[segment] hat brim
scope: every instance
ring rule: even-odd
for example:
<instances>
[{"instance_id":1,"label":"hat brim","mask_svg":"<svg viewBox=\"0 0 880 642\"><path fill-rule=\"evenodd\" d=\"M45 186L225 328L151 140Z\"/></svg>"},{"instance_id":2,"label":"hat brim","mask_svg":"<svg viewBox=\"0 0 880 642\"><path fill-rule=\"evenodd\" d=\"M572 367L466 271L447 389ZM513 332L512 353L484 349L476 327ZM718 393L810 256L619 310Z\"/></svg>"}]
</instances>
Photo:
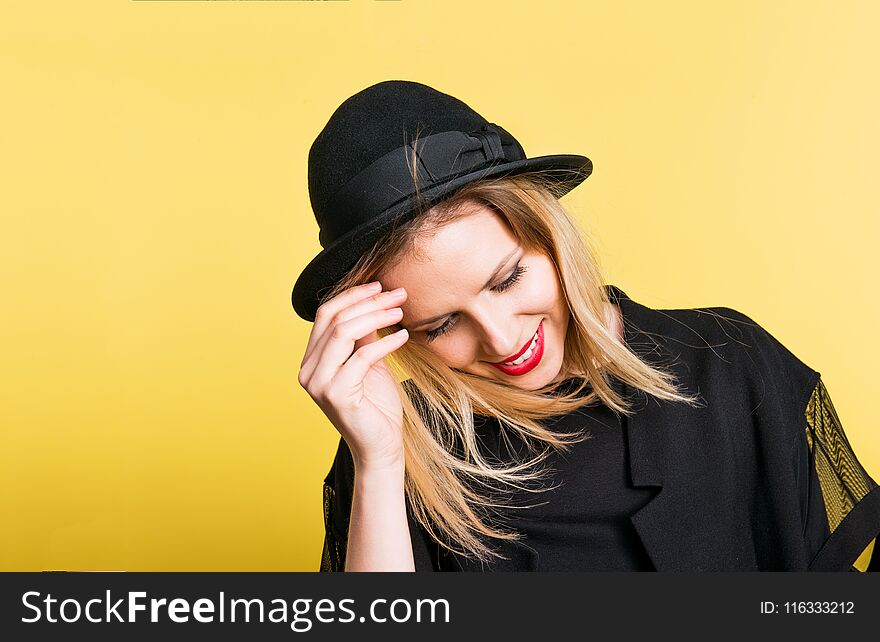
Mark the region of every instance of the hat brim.
<instances>
[{"instance_id":1,"label":"hat brim","mask_svg":"<svg viewBox=\"0 0 880 642\"><path fill-rule=\"evenodd\" d=\"M414 198L410 197L391 207L381 214L337 239L311 260L296 280L291 297L293 308L300 317L313 323L322 298L353 267L357 260L373 247L389 230L393 224L403 223L414 216ZM464 185L484 179L539 171L552 180L551 191L556 198L562 197L584 181L592 172L592 163L589 158L579 155L562 154L537 157L488 167L433 186L421 192L421 202L435 205Z\"/></svg>"}]
</instances>

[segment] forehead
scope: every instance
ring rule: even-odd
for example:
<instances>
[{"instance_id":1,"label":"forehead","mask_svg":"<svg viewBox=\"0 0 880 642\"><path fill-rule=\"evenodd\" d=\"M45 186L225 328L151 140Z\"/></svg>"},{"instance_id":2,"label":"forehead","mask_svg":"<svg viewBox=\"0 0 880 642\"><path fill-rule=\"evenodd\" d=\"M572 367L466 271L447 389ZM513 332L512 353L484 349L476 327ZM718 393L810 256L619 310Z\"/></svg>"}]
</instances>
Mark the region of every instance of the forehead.
<instances>
[{"instance_id":1,"label":"forehead","mask_svg":"<svg viewBox=\"0 0 880 642\"><path fill-rule=\"evenodd\" d=\"M385 270L380 278L385 291L404 286L409 296L403 306L405 319L420 318L422 313L444 312L437 307L443 307L444 299L450 303L453 296L463 294L477 294L500 261L518 246L518 242L506 221L491 209L483 206L475 206L470 213L418 239L414 253L408 255Z\"/></svg>"},{"instance_id":2,"label":"forehead","mask_svg":"<svg viewBox=\"0 0 880 642\"><path fill-rule=\"evenodd\" d=\"M517 246L517 240L504 219L486 207L475 207L470 214L447 224L429 234L424 234L416 241L415 250L384 271L383 286L387 289L415 285L426 272L438 277L448 272L458 279L462 279L462 274L470 269L479 269L477 276L486 277L497 264L499 260Z\"/></svg>"}]
</instances>

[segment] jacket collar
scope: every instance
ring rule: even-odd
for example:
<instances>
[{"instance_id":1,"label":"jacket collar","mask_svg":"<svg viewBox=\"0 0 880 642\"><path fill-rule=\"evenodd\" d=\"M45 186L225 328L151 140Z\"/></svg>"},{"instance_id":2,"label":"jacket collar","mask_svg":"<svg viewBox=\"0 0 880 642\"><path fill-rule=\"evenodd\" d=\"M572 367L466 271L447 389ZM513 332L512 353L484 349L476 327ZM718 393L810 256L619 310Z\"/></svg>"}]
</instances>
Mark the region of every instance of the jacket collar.
<instances>
[{"instance_id":1,"label":"jacket collar","mask_svg":"<svg viewBox=\"0 0 880 642\"><path fill-rule=\"evenodd\" d=\"M651 486L662 488L664 473L660 444L660 426L645 423L645 417L648 406L648 396L620 381L625 397L631 399L635 413L627 418L630 467L631 480L633 485L642 487ZM651 310L630 299L623 290L613 285L605 285L610 299L622 309L625 341L630 350L642 359L654 366L661 366L667 359L669 355L665 345L643 330L647 323Z\"/></svg>"},{"instance_id":2,"label":"jacket collar","mask_svg":"<svg viewBox=\"0 0 880 642\"><path fill-rule=\"evenodd\" d=\"M635 487L657 487L657 493L630 518L657 571L675 571L705 568L711 561L706 557L710 552L688 521L682 518L682 507L675 502L676 494L668 487L664 492L664 483L669 484L668 472L664 466L664 453L667 449L668 431L685 422L700 421L704 416L682 403L672 403L650 397L645 393L621 382L625 397L631 400L634 413L625 418L631 480ZM673 365L678 355L674 355L661 334L656 333L658 311L635 302L616 286L606 285L610 300L620 306L624 321L625 342L632 352L651 365L673 372L680 384L686 375Z\"/></svg>"}]
</instances>

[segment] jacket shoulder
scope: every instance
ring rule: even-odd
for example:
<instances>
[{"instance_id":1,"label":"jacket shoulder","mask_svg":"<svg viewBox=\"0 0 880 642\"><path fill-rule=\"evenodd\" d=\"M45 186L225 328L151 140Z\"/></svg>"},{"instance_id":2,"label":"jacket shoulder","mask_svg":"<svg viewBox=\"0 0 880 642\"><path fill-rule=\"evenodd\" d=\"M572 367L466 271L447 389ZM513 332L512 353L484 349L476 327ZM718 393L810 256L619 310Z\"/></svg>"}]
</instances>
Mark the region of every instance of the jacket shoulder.
<instances>
[{"instance_id":1,"label":"jacket shoulder","mask_svg":"<svg viewBox=\"0 0 880 642\"><path fill-rule=\"evenodd\" d=\"M741 376L750 376L773 380L782 391L786 391L797 396L798 402L805 406L821 374L801 359L769 330L752 317L732 307L714 306L708 307L651 310L656 317L658 331L672 355L683 356L705 368L727 369Z\"/></svg>"},{"instance_id":2,"label":"jacket shoulder","mask_svg":"<svg viewBox=\"0 0 880 642\"><path fill-rule=\"evenodd\" d=\"M765 373L785 381L791 390L800 395L798 399L799 407L803 409L821 376L819 372L806 363L781 341L766 327L760 324L751 317L735 309L723 307L709 310L718 315L720 327L727 337L736 338L740 330L744 336L739 338L743 343L743 349L749 358Z\"/></svg>"}]
</instances>

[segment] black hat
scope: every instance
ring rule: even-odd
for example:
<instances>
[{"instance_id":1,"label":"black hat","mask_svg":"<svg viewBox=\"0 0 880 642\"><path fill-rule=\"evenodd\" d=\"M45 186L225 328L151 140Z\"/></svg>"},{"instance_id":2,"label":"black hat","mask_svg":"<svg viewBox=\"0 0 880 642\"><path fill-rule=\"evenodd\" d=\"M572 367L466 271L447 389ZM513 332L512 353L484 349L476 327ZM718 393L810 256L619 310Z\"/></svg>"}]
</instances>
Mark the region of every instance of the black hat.
<instances>
[{"instance_id":1,"label":"black hat","mask_svg":"<svg viewBox=\"0 0 880 642\"><path fill-rule=\"evenodd\" d=\"M366 252L396 225L416 216L421 206L433 206L464 185L481 179L540 170L554 180L552 191L558 199L589 177L593 164L586 156L563 154L528 158L519 142L499 125L491 123L460 100L418 82L391 79L371 86L346 99L334 112L313 143L308 156L308 183L311 205L320 229L318 238L323 250L308 264L297 279L292 292L292 306L302 319L313 322L320 302ZM418 195L409 162L415 143L417 156Z\"/></svg>"}]
</instances>

